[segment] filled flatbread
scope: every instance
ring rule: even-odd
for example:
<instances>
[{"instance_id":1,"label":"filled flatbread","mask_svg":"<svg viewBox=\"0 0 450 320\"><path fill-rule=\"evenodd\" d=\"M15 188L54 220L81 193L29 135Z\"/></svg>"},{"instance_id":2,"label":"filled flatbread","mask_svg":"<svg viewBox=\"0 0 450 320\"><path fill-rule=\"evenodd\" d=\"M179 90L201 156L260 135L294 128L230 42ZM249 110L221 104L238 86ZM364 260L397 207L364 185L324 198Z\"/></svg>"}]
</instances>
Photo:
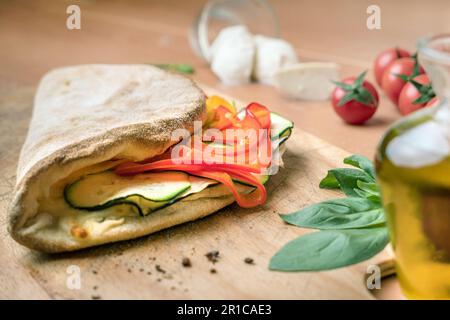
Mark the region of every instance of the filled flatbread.
<instances>
[{"instance_id":1,"label":"filled flatbread","mask_svg":"<svg viewBox=\"0 0 450 320\"><path fill-rule=\"evenodd\" d=\"M70 251L106 243L139 237L185 222L206 216L234 202L236 197L222 182L189 171L161 170L130 175L119 175L115 169L126 163L139 163L163 155L176 143L170 135L174 130L183 129L193 134L193 122L205 120L205 94L195 83L188 78L147 65L83 65L53 70L44 76L40 83L35 97L33 113L27 136L20 155L17 171L17 182L12 201L9 207L10 232L15 240L30 248L46 252ZM277 124L277 131L287 139L292 128L292 123L273 113L272 125ZM253 193L254 187L241 181L236 188L238 194Z\"/></svg>"}]
</instances>

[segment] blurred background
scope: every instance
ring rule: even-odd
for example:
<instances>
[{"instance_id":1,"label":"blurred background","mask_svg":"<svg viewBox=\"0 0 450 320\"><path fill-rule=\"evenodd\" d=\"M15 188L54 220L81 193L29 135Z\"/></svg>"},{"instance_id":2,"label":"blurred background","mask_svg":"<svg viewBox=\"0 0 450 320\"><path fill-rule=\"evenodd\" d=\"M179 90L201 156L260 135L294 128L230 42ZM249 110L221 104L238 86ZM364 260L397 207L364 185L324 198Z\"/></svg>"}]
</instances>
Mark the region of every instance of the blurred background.
<instances>
[{"instance_id":1,"label":"blurred background","mask_svg":"<svg viewBox=\"0 0 450 320\"><path fill-rule=\"evenodd\" d=\"M0 0L0 88L7 91L25 87L35 87L44 73L55 67L87 63L187 63L195 66L195 73L191 76L197 81L246 102L257 100L295 120L297 126L349 151L372 156L382 133L400 115L385 98L376 117L364 128L345 125L330 110L331 106L326 102L304 102L281 98L274 88L256 84L250 84L230 87L222 84L210 70L207 63L194 52L189 43L189 30L206 2L205 0L134 0L126 1L86 0L82 1L48 0ZM450 0L423 1L419 0L388 1L342 0L338 1L316 0L293 1L285 0L267 1L272 5L279 21L280 36L292 43L301 61L331 61L342 65L342 76L354 75L371 68L372 62L378 53L389 47L398 46L413 50L417 39L423 35L450 30ZM75 3L81 7L81 30L68 30L66 26L66 7ZM366 27L367 7L376 3L381 9L381 30L370 30ZM373 80L373 73L369 70L369 80Z\"/></svg>"}]
</instances>

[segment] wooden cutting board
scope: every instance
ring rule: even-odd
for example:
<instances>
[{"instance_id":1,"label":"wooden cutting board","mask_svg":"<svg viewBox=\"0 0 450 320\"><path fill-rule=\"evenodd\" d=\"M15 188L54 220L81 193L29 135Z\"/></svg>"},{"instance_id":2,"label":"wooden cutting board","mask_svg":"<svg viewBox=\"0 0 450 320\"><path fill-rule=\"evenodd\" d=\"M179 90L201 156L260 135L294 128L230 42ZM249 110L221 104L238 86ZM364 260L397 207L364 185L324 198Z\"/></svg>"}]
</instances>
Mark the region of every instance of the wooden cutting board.
<instances>
[{"instance_id":1,"label":"wooden cutting board","mask_svg":"<svg viewBox=\"0 0 450 320\"><path fill-rule=\"evenodd\" d=\"M234 204L206 218L172 228L138 239L67 254L49 255L31 251L15 242L8 234L6 210L15 182L15 173L19 152L25 137L31 113L34 88L24 88L0 93L0 234L1 238L0 247L0 298L69 299L301 299L369 299L374 297L366 288L365 277L367 266L390 257L387 250L369 261L353 266L325 272L299 273L288 273L268 271L268 264L272 255L287 242L311 230L297 228L284 224L277 214L292 212L312 203L341 195L337 192L319 189L317 185L328 169L342 165L342 159L349 154L296 127L287 145L288 149L284 157L285 167L267 183L269 198L264 206L251 209L242 209ZM66 282L73 280L71 272L80 270L81 289L70 289ZM220 260L213 264L204 255L213 250L219 250ZM183 267L181 262L184 257L189 257L192 267ZM246 264L244 258L253 258L254 264Z\"/></svg>"}]
</instances>

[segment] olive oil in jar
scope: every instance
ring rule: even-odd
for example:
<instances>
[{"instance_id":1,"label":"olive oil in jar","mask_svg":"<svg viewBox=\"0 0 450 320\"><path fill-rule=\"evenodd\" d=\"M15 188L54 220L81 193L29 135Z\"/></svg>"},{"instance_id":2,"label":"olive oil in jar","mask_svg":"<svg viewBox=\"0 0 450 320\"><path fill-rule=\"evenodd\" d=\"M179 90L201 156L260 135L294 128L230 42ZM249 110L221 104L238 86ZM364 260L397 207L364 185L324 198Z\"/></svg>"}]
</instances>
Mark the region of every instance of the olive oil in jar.
<instances>
[{"instance_id":1,"label":"olive oil in jar","mask_svg":"<svg viewBox=\"0 0 450 320\"><path fill-rule=\"evenodd\" d=\"M397 275L404 293L408 298L425 299L450 299L450 157L447 157L436 163L418 168L411 168L399 166L388 159L386 155L386 149L381 149L377 165L378 179L381 187L384 206L387 217L391 240L396 256ZM386 147L393 140L398 137L398 133L392 132L382 144Z\"/></svg>"},{"instance_id":2,"label":"olive oil in jar","mask_svg":"<svg viewBox=\"0 0 450 320\"><path fill-rule=\"evenodd\" d=\"M450 108L448 96L450 92L450 54L444 53L435 54L436 48L428 50L434 41L444 41L450 47L450 35L446 35L424 40L419 50L419 57L424 64L441 102L438 106L421 110L395 124L387 133L380 144L376 159L377 177L380 184L384 208L386 212L391 241L396 257L396 271L402 290L407 298L418 299L450 299Z\"/></svg>"}]
</instances>

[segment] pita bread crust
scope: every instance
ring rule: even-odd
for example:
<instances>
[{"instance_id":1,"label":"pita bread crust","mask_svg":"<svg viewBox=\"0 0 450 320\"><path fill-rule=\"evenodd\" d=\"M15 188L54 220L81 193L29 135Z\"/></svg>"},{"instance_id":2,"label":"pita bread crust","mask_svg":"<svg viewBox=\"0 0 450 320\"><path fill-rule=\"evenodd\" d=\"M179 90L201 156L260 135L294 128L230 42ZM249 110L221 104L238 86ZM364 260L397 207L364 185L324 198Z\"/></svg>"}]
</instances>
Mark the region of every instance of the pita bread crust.
<instances>
[{"instance_id":1,"label":"pita bread crust","mask_svg":"<svg viewBox=\"0 0 450 320\"><path fill-rule=\"evenodd\" d=\"M183 128L193 132L193 122L201 119L204 110L205 94L190 79L146 65L81 65L53 70L44 76L39 85L35 99L33 114L26 140L21 151L17 172L17 181L13 199L9 207L9 230L13 237L20 243L39 250L53 252L79 249L83 246L68 246L65 239L59 239L57 243L52 240L22 234L22 230L28 221L37 213L38 207L37 199L48 194L50 186L59 180L82 168L114 158L126 158L138 161L160 154L176 142L171 139L171 134L174 130ZM133 238L157 230L163 223L154 218L147 224L130 223L127 230L110 237L106 242ZM170 220L174 223L183 220L181 211L178 219ZM218 202L208 208L218 208ZM207 213L203 210L199 210L200 216ZM194 213L185 213L191 217Z\"/></svg>"},{"instance_id":2,"label":"pita bread crust","mask_svg":"<svg viewBox=\"0 0 450 320\"><path fill-rule=\"evenodd\" d=\"M234 202L234 198L232 195L217 198L202 198L191 201L188 197L169 206L159 210L145 217L131 217L123 224L109 230L100 238L91 239L88 241L75 241L68 236L62 235L60 237L50 238L43 236L38 233L21 235L15 240L32 249L49 253L56 253L79 250L85 248L113 242L132 239L151 234L161 230L187 222L196 220L202 218L215 212Z\"/></svg>"}]
</instances>

